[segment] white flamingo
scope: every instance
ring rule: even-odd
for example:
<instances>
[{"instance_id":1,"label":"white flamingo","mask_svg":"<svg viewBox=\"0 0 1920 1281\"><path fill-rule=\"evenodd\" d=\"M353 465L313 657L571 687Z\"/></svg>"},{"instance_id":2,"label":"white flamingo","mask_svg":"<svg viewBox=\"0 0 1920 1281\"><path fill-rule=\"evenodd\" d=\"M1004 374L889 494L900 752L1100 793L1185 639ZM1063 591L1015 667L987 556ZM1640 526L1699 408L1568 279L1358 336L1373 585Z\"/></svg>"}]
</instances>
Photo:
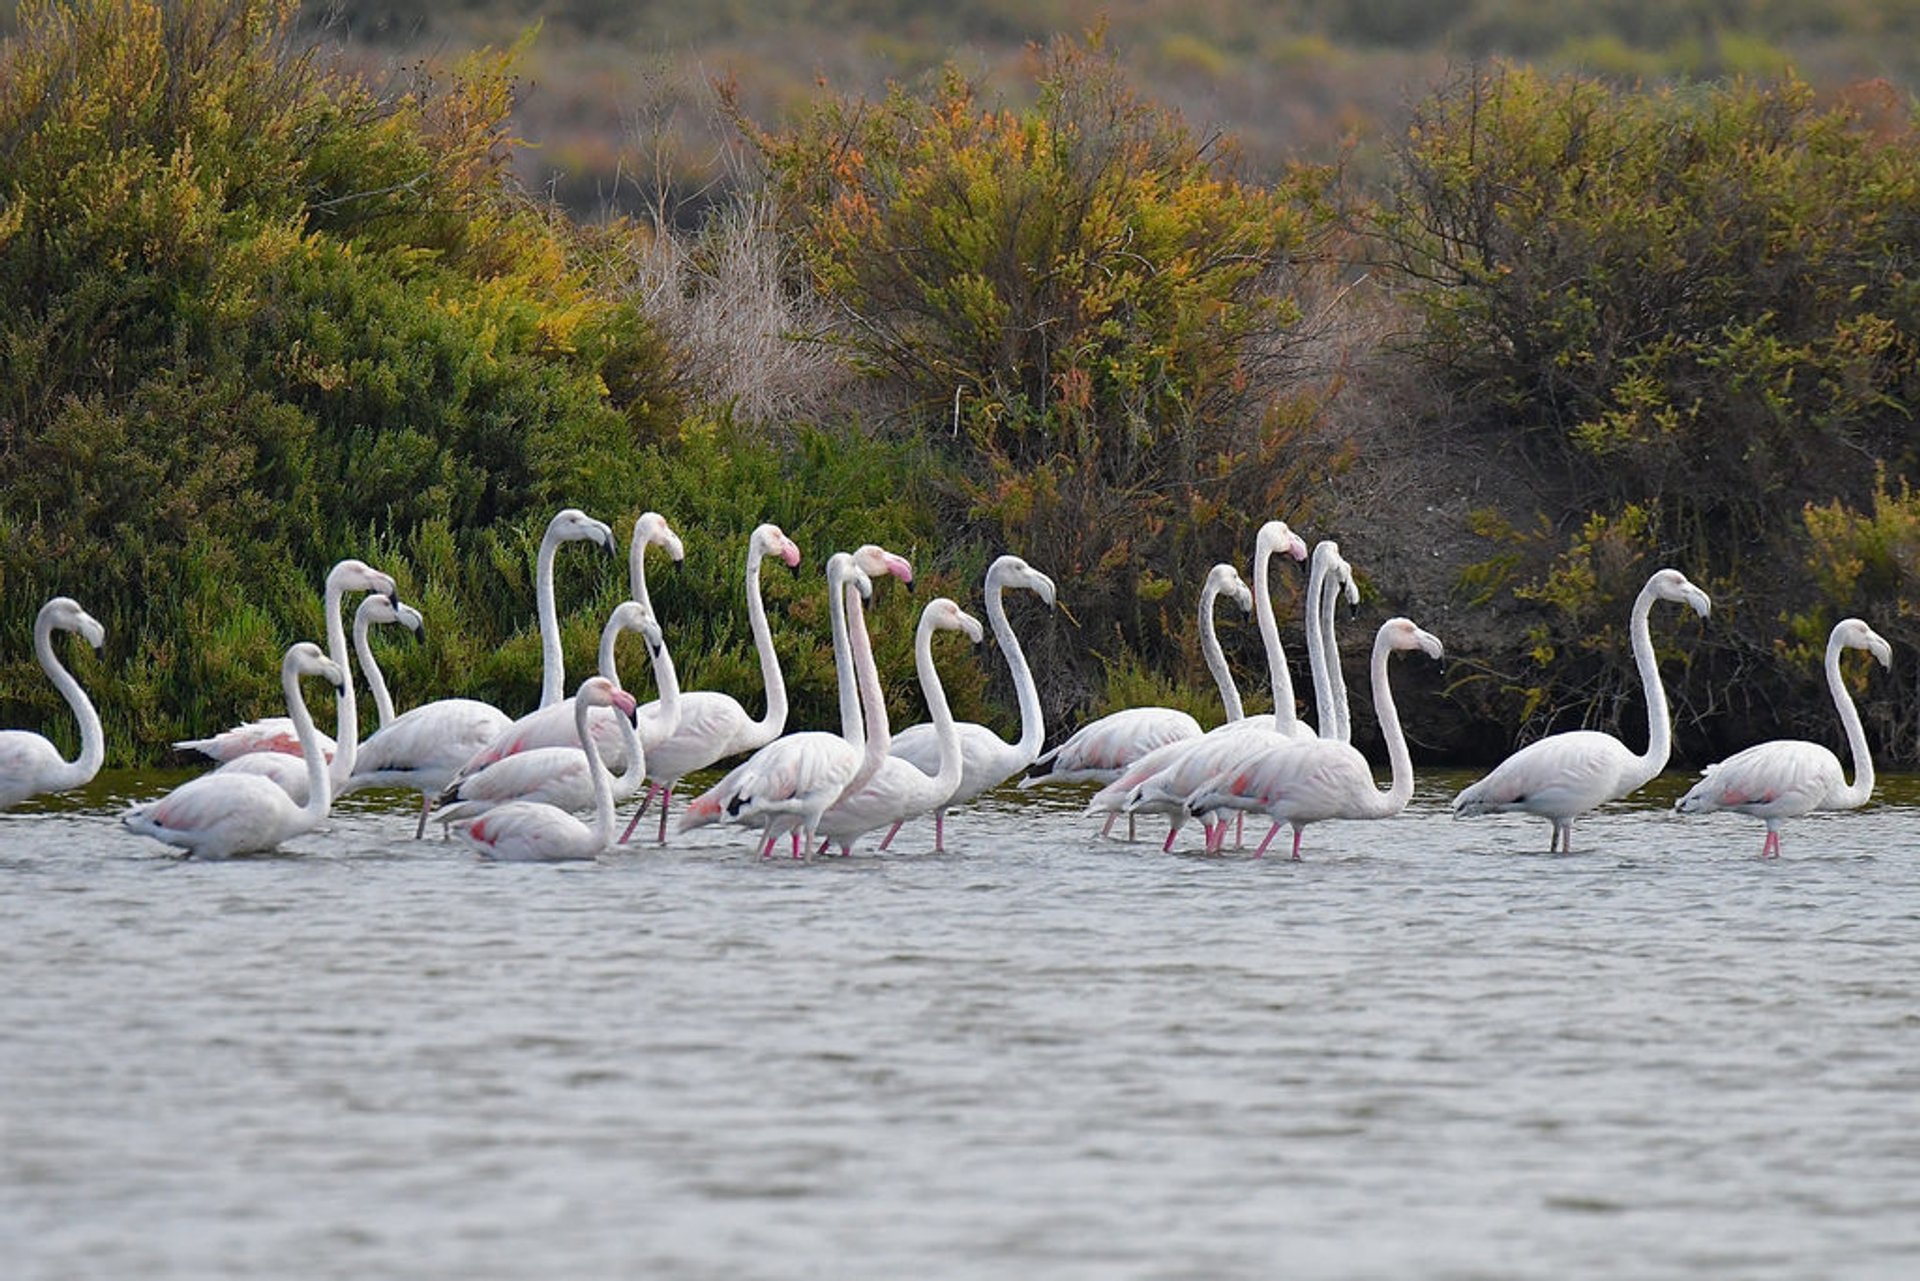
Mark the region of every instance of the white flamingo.
<instances>
[{"instance_id":1,"label":"white flamingo","mask_svg":"<svg viewBox=\"0 0 1920 1281\"><path fill-rule=\"evenodd\" d=\"M591 775L574 727L570 731L570 744L537 747L505 756L479 770L452 780L436 799L436 816L443 824L477 816L496 806L515 800L535 800L575 812L591 808L595 800ZM628 600L615 609L602 633L599 674L620 688L613 655L614 644L623 632L634 631L643 636L661 688L678 688L657 620L639 600ZM598 751L606 740L603 726L611 725L618 745L620 773L609 778L616 805L639 790L650 763L634 719L608 706L599 706L590 712L589 731ZM606 752L600 751L601 764L610 766ZM573 712L573 699L561 705Z\"/></svg>"},{"instance_id":2,"label":"white flamingo","mask_svg":"<svg viewBox=\"0 0 1920 1281\"><path fill-rule=\"evenodd\" d=\"M42 669L73 711L79 727L80 749L75 761L66 761L50 741L38 733L24 730L0 730L0 809L6 809L31 796L82 787L95 777L104 761L104 738L101 722L91 700L54 652L52 636L56 630L76 632L97 651L104 645L104 627L68 596L52 597L37 613L33 634L33 648Z\"/></svg>"},{"instance_id":3,"label":"white flamingo","mask_svg":"<svg viewBox=\"0 0 1920 1281\"><path fill-rule=\"evenodd\" d=\"M1283 732L1279 715L1263 715L1228 722L1195 739L1170 744L1148 755L1094 797L1088 812L1119 810L1131 818L1142 813L1163 815L1170 825L1163 849L1170 851L1189 814L1186 799L1197 788L1238 761L1279 742L1310 742L1317 736L1294 717L1290 729ZM1332 540L1322 540L1311 557L1304 613L1310 671L1315 692L1322 737L1338 738L1344 707L1337 707L1329 664L1338 658L1325 633L1331 602L1344 583L1351 589L1351 572ZM1269 596L1264 608L1263 639L1271 671L1284 671L1286 666ZM1208 845L1215 843L1214 815L1202 813L1201 817ZM1264 564L1256 559L1256 571L1264 576ZM1344 682L1340 683L1339 703L1344 703ZM1286 699L1278 699L1276 707L1287 707Z\"/></svg>"},{"instance_id":4,"label":"white flamingo","mask_svg":"<svg viewBox=\"0 0 1920 1281\"><path fill-rule=\"evenodd\" d=\"M1668 762L1671 730L1669 708L1650 634L1649 615L1657 600L1685 603L1704 619L1712 608L1708 596L1676 569L1655 571L1636 598L1630 617L1631 645L1648 704L1649 744L1645 753L1635 754L1613 735L1589 730L1568 731L1542 738L1517 751L1484 778L1460 792L1451 803L1456 818L1517 811L1549 818L1553 831L1549 852L1570 851L1573 819L1607 801L1624 797L1656 777Z\"/></svg>"},{"instance_id":5,"label":"white flamingo","mask_svg":"<svg viewBox=\"0 0 1920 1281\"><path fill-rule=\"evenodd\" d=\"M1389 753L1392 780L1386 792L1378 789L1370 764L1357 749L1332 737L1292 742L1275 742L1195 790L1188 803L1194 815L1232 809L1262 812L1277 823L1254 854L1261 857L1282 821L1293 829L1292 857L1299 860L1302 831L1309 823L1330 819L1378 819L1400 814L1411 796L1414 781L1410 754L1388 680L1388 662L1391 652L1417 649L1437 660L1442 657L1441 641L1403 617L1387 620L1376 635L1370 667L1375 709ZM1218 851L1226 824L1215 824L1209 850Z\"/></svg>"},{"instance_id":6,"label":"white flamingo","mask_svg":"<svg viewBox=\"0 0 1920 1281\"><path fill-rule=\"evenodd\" d=\"M1126 708L1088 723L1056 747L1041 754L1034 764L1043 768L1029 774L1022 786L1058 781L1114 782L1126 767L1156 747L1176 739L1198 737L1203 731L1192 715L1171 707ZM1304 542L1280 521L1265 524L1256 539L1256 561L1262 548L1271 543L1273 550L1283 550L1296 560L1305 560L1308 554ZM1282 661L1274 672L1277 699L1284 689L1289 720L1293 717L1291 680ZM1262 628L1263 642L1270 633L1277 648L1277 625L1273 623L1269 598ZM1258 575L1254 587L1256 613L1260 610L1265 575ZM1231 707L1230 680L1221 684L1223 703ZM1217 667L1210 652L1207 663L1217 676L1224 670L1224 657ZM1212 603L1203 584L1204 608L1210 610Z\"/></svg>"},{"instance_id":7,"label":"white flamingo","mask_svg":"<svg viewBox=\"0 0 1920 1281\"><path fill-rule=\"evenodd\" d=\"M800 858L813 848L816 826L827 807L843 794L864 784L886 759L885 744L867 740L863 730L859 744L845 734L807 731L788 734L765 745L685 808L676 830L683 831L722 820L763 828L762 854L766 858L781 835L791 833L793 857ZM834 633L836 666L848 671L857 684L857 700L875 704L884 697L868 642L862 600L872 593L872 579L849 553L835 553L827 563L830 607L847 610L845 625Z\"/></svg>"},{"instance_id":8,"label":"white flamingo","mask_svg":"<svg viewBox=\"0 0 1920 1281\"><path fill-rule=\"evenodd\" d=\"M645 556L649 547L658 546L676 563L684 561L684 543L662 515L653 511L647 511L637 518L633 529L629 553L630 599L637 601L657 617L652 605L645 572Z\"/></svg>"},{"instance_id":9,"label":"white flamingo","mask_svg":"<svg viewBox=\"0 0 1920 1281\"><path fill-rule=\"evenodd\" d=\"M611 782L586 721L596 708L608 708L623 716L632 716L638 708L634 698L604 677L596 675L585 679L573 699L578 739L585 747L576 750L587 762L593 796L594 819L590 825L557 806L525 800L506 803L473 818L456 821L452 826L454 833L483 856L503 861L553 861L591 858L609 849L615 840L615 816Z\"/></svg>"},{"instance_id":10,"label":"white flamingo","mask_svg":"<svg viewBox=\"0 0 1920 1281\"><path fill-rule=\"evenodd\" d=\"M298 642L288 650L282 664L282 687L307 772L309 795L305 805L296 804L280 785L259 775L214 771L186 782L163 797L127 811L121 820L129 830L184 849L189 857L214 858L272 850L292 836L318 828L327 818L331 800L327 764L300 688L302 676L321 675L339 690L345 683L344 672L312 642Z\"/></svg>"},{"instance_id":11,"label":"white flamingo","mask_svg":"<svg viewBox=\"0 0 1920 1281\"><path fill-rule=\"evenodd\" d=\"M1343 590L1350 606L1358 604L1359 592L1351 566L1341 554L1337 541L1325 538L1314 547L1309 580L1309 602L1318 610L1317 627L1309 616L1307 639L1310 671L1313 677L1316 699L1316 720L1319 736L1335 738L1342 742L1351 742L1350 712L1336 635L1335 615L1338 597Z\"/></svg>"},{"instance_id":12,"label":"white flamingo","mask_svg":"<svg viewBox=\"0 0 1920 1281\"><path fill-rule=\"evenodd\" d=\"M303 754L290 717L272 716L239 725L208 738L177 741L172 745L179 749L198 752L218 762L227 762L252 753L272 751L297 757ZM349 592L367 592L393 596L397 588L391 576L351 557L334 564L325 578L323 592L323 614L330 658L344 669L350 658L342 616L343 597ZM334 740L321 732L317 737L327 758L332 758L337 747Z\"/></svg>"},{"instance_id":13,"label":"white flamingo","mask_svg":"<svg viewBox=\"0 0 1920 1281\"><path fill-rule=\"evenodd\" d=\"M539 548L536 563L536 608L543 654L541 707L559 703L565 696L564 658L555 598L554 565L559 546L566 541L589 541L617 555L617 544L610 527L575 508L567 508L556 514L550 521Z\"/></svg>"},{"instance_id":14,"label":"white flamingo","mask_svg":"<svg viewBox=\"0 0 1920 1281\"><path fill-rule=\"evenodd\" d=\"M657 798L660 806L658 839L664 845L673 793L681 778L727 757L754 750L777 738L784 730L788 712L787 690L760 590L761 561L773 555L792 568L799 567L800 549L776 524L763 523L754 530L747 543L745 582L748 618L765 688L765 714L756 720L728 693L705 690L685 691L680 694L677 726L671 734L648 744L647 761L651 783L645 799L620 839L629 839L648 805Z\"/></svg>"},{"instance_id":15,"label":"white flamingo","mask_svg":"<svg viewBox=\"0 0 1920 1281\"><path fill-rule=\"evenodd\" d=\"M936 851L943 849L944 819L947 809L966 803L1017 774L1033 762L1044 743L1045 727L1041 701L1030 665L1006 615L1003 593L1010 586L1032 591L1050 608L1055 604L1055 585L1052 579L1015 555L1002 555L989 567L984 584L985 610L997 644L1006 657L1020 714L1021 734L1017 741L1007 742L987 726L972 722L958 722L956 728L962 763L961 779L947 801L934 809ZM922 723L905 728L891 740L890 754L913 764L930 776L941 768L940 736L936 724ZM904 819L894 824L878 847L886 850Z\"/></svg>"},{"instance_id":16,"label":"white flamingo","mask_svg":"<svg viewBox=\"0 0 1920 1281\"><path fill-rule=\"evenodd\" d=\"M1766 829L1761 858L1780 856L1779 823L1818 810L1848 810L1865 804L1874 789L1874 768L1862 721L1840 670L1842 649L1867 649L1884 668L1891 668L1891 646L1862 620L1848 617L1832 628L1824 659L1826 679L1850 748L1855 772L1853 784L1847 785L1839 758L1824 745L1801 740L1774 740L1755 745L1705 769L1704 776L1675 805L1680 813L1703 813L1728 810L1763 819Z\"/></svg>"},{"instance_id":17,"label":"white flamingo","mask_svg":"<svg viewBox=\"0 0 1920 1281\"><path fill-rule=\"evenodd\" d=\"M964 764L960 739L932 654L932 637L936 630L957 630L977 644L984 634L980 623L947 597L930 601L922 612L915 639L915 666L937 739L938 761L932 775L913 762L888 753L871 776L857 788L850 787L823 812L814 830L828 843L837 842L845 855L859 836L946 805L963 779ZM888 752L890 735L884 699L875 699L868 707L867 751Z\"/></svg>"}]
</instances>

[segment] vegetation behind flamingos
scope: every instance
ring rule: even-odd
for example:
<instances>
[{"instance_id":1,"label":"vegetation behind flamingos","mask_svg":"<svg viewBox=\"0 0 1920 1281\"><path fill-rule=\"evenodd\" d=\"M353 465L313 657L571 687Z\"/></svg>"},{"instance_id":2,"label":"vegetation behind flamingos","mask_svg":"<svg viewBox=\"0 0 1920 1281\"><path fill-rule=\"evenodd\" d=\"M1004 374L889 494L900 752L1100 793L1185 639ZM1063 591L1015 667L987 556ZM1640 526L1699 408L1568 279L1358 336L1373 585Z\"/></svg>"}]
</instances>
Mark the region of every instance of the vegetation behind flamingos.
<instances>
[{"instance_id":1,"label":"vegetation behind flamingos","mask_svg":"<svg viewBox=\"0 0 1920 1281\"><path fill-rule=\"evenodd\" d=\"M1695 759L1780 731L1785 708L1819 706L1817 652L1834 618L1861 613L1907 657L1865 685L1868 730L1895 764L1916 764L1920 511L1907 486L1914 470L1916 142L1904 114L1786 81L1630 91L1522 68L1474 68L1432 96L1368 179L1304 164L1269 182L1248 177L1230 145L1140 94L1099 33L1037 49L1021 102L991 101L957 72L871 100L825 91L779 126L752 120L737 86L720 97L737 139L735 182L696 219L579 220L513 181L515 69L529 45L373 79L303 42L293 5L263 0L22 4L0 70L0 707L6 724L62 723L24 642L42 600L71 593L108 626L106 654L73 661L104 709L113 761L154 760L168 742L273 709L283 645L320 634L319 583L332 560L355 554L393 572L427 632L382 647L400 702L458 692L529 707L538 687L532 552L553 509L576 504L627 533L640 510L662 510L687 541L686 563L651 562L650 582L684 681L758 697L738 578L748 530L775 519L806 552L808 572L762 571L800 725L833 719L820 566L829 551L874 540L908 553L937 589L967 600L992 554L1014 549L1059 580L1063 610L1011 603L1056 725L1149 696L1207 709L1192 594L1214 560L1245 561L1261 520L1340 539L1372 597L1352 646L1387 612L1411 614L1448 641L1449 669L1401 698L1420 750L1471 760L1570 722L1636 729L1625 605L1651 568L1673 562L1715 595L1712 621L1656 620L1681 721L1678 755ZM571 671L589 664L600 620L626 590L624 561L569 547L558 568ZM957 713L1010 724L1000 666L950 658ZM875 607L881 660L910 719L908 602L892 590ZM1246 684L1260 671L1252 627L1222 624ZM1275 591L1291 636L1302 584L1283 571Z\"/></svg>"}]
</instances>

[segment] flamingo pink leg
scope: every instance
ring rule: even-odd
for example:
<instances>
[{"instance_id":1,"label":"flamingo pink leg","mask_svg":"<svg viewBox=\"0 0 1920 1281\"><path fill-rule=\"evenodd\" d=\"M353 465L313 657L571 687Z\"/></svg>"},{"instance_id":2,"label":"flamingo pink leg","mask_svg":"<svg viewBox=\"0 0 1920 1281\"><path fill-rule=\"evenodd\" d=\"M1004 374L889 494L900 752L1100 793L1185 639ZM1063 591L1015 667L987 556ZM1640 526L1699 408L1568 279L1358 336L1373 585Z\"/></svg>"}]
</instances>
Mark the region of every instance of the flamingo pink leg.
<instances>
[{"instance_id":1,"label":"flamingo pink leg","mask_svg":"<svg viewBox=\"0 0 1920 1281\"><path fill-rule=\"evenodd\" d=\"M1303 829L1295 827L1293 834L1292 857L1294 861L1301 861L1300 845L1303 833Z\"/></svg>"},{"instance_id":2,"label":"flamingo pink leg","mask_svg":"<svg viewBox=\"0 0 1920 1281\"><path fill-rule=\"evenodd\" d=\"M1256 858L1263 857L1274 836L1279 831L1279 825L1275 824L1254 852Z\"/></svg>"},{"instance_id":3,"label":"flamingo pink leg","mask_svg":"<svg viewBox=\"0 0 1920 1281\"><path fill-rule=\"evenodd\" d=\"M883 851L888 849L891 841L904 824L904 818L894 823L885 836L879 843L878 848Z\"/></svg>"}]
</instances>

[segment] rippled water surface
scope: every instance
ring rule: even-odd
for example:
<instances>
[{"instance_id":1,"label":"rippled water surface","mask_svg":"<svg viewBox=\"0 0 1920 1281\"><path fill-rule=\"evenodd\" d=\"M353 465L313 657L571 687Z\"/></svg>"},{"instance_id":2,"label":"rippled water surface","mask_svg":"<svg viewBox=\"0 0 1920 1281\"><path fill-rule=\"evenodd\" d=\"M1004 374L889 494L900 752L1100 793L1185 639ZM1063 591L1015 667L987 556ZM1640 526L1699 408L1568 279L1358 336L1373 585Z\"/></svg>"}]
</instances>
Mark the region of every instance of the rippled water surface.
<instances>
[{"instance_id":1,"label":"rippled water surface","mask_svg":"<svg viewBox=\"0 0 1920 1281\"><path fill-rule=\"evenodd\" d=\"M1135 845L1099 839L1071 796L1007 793L950 821L948 854L932 855L926 825L903 832L898 853L764 864L727 832L565 867L490 866L441 841L413 842L405 798L362 799L280 857L197 865L120 831L112 815L165 780L119 775L80 796L0 815L0 1250L10 1278L393 1277L1907 1277L1920 1275L1920 785L1886 779L1872 808L1791 824L1783 860L1760 862L1757 821L1667 814L1679 776L1576 827L1576 854L1549 857L1543 820L1451 821L1444 802L1463 779L1430 778L1400 819L1309 828L1305 861L1160 853L1158 824Z\"/></svg>"}]
</instances>

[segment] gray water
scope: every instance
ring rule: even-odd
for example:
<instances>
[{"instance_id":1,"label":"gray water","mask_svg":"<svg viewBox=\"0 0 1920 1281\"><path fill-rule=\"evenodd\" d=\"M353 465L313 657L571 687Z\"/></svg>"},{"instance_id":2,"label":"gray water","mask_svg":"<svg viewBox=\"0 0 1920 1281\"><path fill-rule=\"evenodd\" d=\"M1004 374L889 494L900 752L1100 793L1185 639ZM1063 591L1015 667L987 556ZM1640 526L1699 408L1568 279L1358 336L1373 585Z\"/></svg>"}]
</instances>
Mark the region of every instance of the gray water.
<instances>
[{"instance_id":1,"label":"gray water","mask_svg":"<svg viewBox=\"0 0 1920 1281\"><path fill-rule=\"evenodd\" d=\"M119 830L112 815L165 780L126 776L0 817L0 1264L9 1278L395 1277L568 1278L1914 1277L1920 1259L1920 784L1888 779L1873 807L1791 824L1783 860L1760 862L1757 821L1667 814L1679 776L1576 826L1576 854L1547 857L1548 825L1515 817L1452 822L1444 802L1463 779L1429 777L1403 817L1309 828L1304 861L1159 852L1159 826L1134 845L1101 840L1069 796L1006 793L952 818L943 856L924 825L901 834L903 852L801 863L756 858L746 838L710 829L681 845L559 867L482 864L457 845L415 841L405 797L361 799L279 857L196 865Z\"/></svg>"}]
</instances>

